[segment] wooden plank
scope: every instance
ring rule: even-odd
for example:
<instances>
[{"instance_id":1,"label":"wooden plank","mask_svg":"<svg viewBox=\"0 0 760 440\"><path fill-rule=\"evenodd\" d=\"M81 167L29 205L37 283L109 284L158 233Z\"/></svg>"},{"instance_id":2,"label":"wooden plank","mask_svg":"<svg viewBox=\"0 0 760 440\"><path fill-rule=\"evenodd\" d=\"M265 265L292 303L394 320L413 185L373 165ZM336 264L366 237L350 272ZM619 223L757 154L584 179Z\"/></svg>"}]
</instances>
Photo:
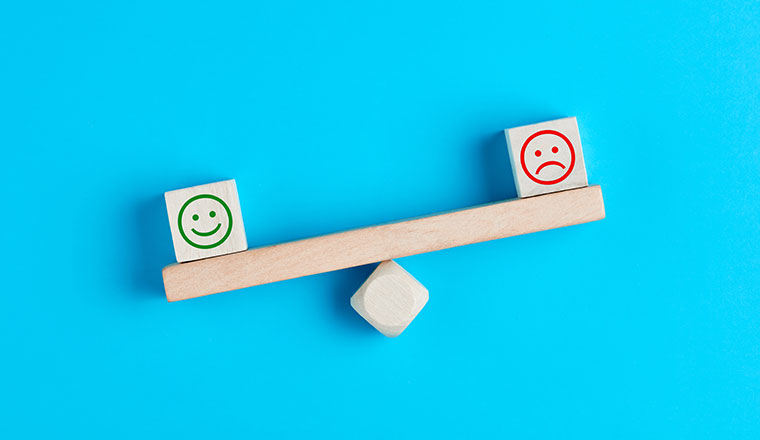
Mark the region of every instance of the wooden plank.
<instances>
[{"instance_id":1,"label":"wooden plank","mask_svg":"<svg viewBox=\"0 0 760 440\"><path fill-rule=\"evenodd\" d=\"M507 201L393 223L368 227L234 253L186 263L169 265L163 269L164 284L168 301L176 301L325 272L475 243L599 220L606 215L600 186L592 186L533 197Z\"/></svg>"}]
</instances>

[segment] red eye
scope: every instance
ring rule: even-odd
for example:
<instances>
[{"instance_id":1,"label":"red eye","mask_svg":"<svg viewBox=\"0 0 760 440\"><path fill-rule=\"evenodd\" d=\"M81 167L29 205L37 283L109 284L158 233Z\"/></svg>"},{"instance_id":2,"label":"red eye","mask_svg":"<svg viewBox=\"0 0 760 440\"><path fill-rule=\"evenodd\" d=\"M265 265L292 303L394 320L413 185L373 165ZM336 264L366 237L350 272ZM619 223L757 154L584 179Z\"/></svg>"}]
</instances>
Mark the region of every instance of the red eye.
<instances>
[{"instance_id":1,"label":"red eye","mask_svg":"<svg viewBox=\"0 0 760 440\"><path fill-rule=\"evenodd\" d=\"M559 149L558 151L558 147L554 146L551 151L556 154L557 152L558 154Z\"/></svg>"},{"instance_id":2,"label":"red eye","mask_svg":"<svg viewBox=\"0 0 760 440\"><path fill-rule=\"evenodd\" d=\"M542 153L541 152L540 150L536 150L535 152L535 156L538 157L540 157Z\"/></svg>"}]
</instances>

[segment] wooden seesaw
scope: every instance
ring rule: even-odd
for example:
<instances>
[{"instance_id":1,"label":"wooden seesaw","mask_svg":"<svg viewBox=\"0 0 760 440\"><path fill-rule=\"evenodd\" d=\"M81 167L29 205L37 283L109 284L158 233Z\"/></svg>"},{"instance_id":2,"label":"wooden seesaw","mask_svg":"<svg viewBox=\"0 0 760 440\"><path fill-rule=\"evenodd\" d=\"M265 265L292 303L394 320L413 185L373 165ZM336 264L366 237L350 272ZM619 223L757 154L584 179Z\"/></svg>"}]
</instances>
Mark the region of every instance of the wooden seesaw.
<instances>
[{"instance_id":1,"label":"wooden seesaw","mask_svg":"<svg viewBox=\"0 0 760 440\"><path fill-rule=\"evenodd\" d=\"M176 301L321 273L470 244L595 221L606 217L601 189L598 185L527 198L511 200L408 220L362 228L238 252L190 262L166 266L162 271L168 301Z\"/></svg>"},{"instance_id":2,"label":"wooden seesaw","mask_svg":"<svg viewBox=\"0 0 760 440\"><path fill-rule=\"evenodd\" d=\"M429 300L427 289L392 259L598 220L606 217L600 186L588 186L577 121L573 117L504 130L519 199L505 201L258 248L248 249L235 181L229 180L165 193L177 264L168 265L162 270L167 299L171 302L378 262L382 262L351 298L351 306L372 325L386 336L399 336Z\"/></svg>"}]
</instances>

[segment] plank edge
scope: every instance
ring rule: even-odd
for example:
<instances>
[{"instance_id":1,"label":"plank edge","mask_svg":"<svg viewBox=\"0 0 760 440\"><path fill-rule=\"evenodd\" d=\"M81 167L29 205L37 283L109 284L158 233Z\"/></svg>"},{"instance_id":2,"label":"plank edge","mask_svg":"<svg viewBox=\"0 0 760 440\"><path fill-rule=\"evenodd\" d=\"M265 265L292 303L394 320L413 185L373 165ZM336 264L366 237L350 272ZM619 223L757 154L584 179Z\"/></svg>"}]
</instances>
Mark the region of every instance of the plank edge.
<instances>
[{"instance_id":1,"label":"plank edge","mask_svg":"<svg viewBox=\"0 0 760 440\"><path fill-rule=\"evenodd\" d=\"M231 254L227 254L206 259L183 263L173 263L166 266L162 269L162 276L164 284L164 288L168 302L175 302L225 292L291 279L337 270L341 270L352 266L343 267L321 272L305 274L299 276L252 284L235 288L213 291L209 290L195 294L185 295L175 291L171 286L177 283L170 278L178 271L185 272L193 266L202 266L204 261L213 260L219 261L249 252L322 237L376 227L381 225L373 225L354 229L326 234L316 237L294 240L282 243L254 248L244 251ZM598 194L594 201L599 203L597 208L600 212L594 212L588 218L554 228L542 229L516 234L510 236L522 235L597 221L606 218L606 213L601 186L597 185L592 185L560 192L582 191L592 189ZM455 212L470 210L486 206L532 199L538 195L530 198L505 200L451 211L423 216L387 223L388 224L398 224ZM468 243L472 244L510 237L508 236ZM544 196L556 195L560 193L552 193ZM410 255L415 255L434 251L428 251ZM452 247L458 247L463 245L456 245ZM401 255L401 257L409 255ZM446 248L436 249L441 250Z\"/></svg>"}]
</instances>

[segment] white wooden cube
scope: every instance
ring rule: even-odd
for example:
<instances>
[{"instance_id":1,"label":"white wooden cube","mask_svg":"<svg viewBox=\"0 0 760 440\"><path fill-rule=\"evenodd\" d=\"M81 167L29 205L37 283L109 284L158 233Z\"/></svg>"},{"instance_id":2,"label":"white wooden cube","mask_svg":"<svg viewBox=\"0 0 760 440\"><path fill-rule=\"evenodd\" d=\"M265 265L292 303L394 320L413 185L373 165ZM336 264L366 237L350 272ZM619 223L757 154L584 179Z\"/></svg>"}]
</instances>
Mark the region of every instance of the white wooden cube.
<instances>
[{"instance_id":1,"label":"white wooden cube","mask_svg":"<svg viewBox=\"0 0 760 440\"><path fill-rule=\"evenodd\" d=\"M579 132L575 117L566 118L508 129L505 132L517 193L520 198L587 186L588 184Z\"/></svg>"},{"instance_id":2,"label":"white wooden cube","mask_svg":"<svg viewBox=\"0 0 760 440\"><path fill-rule=\"evenodd\" d=\"M388 337L395 337L401 334L422 309L428 300L428 290L411 275L394 261L390 260L381 263L351 298L351 305L359 314L381 333Z\"/></svg>"},{"instance_id":3,"label":"white wooden cube","mask_svg":"<svg viewBox=\"0 0 760 440\"><path fill-rule=\"evenodd\" d=\"M165 197L176 258L179 263L247 250L247 243L235 180L227 180L219 182L166 192Z\"/></svg>"}]
</instances>

